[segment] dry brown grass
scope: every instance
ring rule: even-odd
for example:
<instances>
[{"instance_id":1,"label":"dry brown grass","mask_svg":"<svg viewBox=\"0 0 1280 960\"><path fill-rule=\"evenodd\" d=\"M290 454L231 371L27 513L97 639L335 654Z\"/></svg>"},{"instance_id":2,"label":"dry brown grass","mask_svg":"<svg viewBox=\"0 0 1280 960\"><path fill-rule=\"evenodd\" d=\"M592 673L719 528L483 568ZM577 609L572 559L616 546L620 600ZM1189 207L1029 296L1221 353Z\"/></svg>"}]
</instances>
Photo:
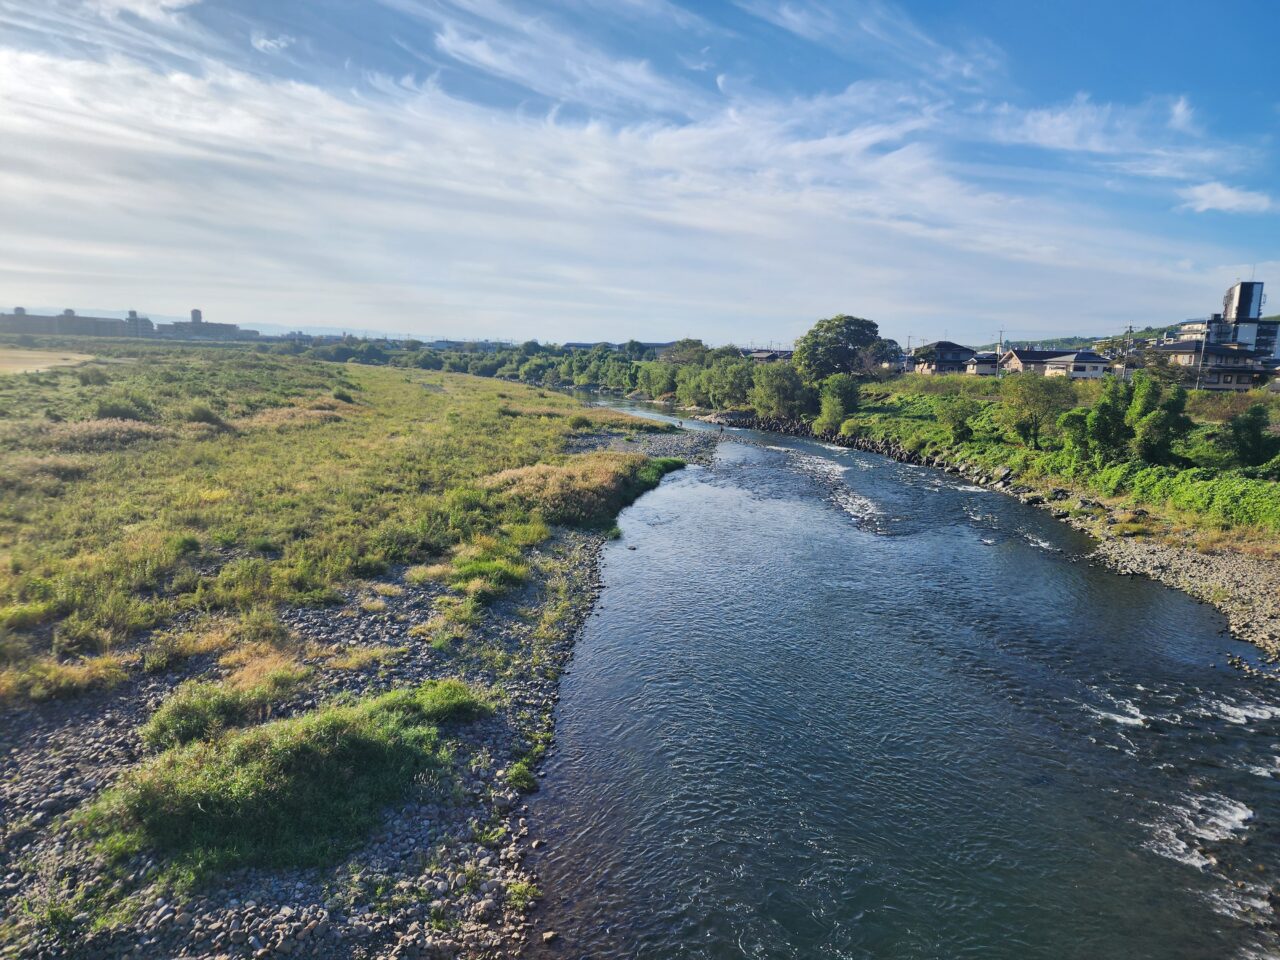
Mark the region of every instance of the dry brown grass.
<instances>
[{"instance_id":1,"label":"dry brown grass","mask_svg":"<svg viewBox=\"0 0 1280 960\"><path fill-rule=\"evenodd\" d=\"M272 644L264 642L254 642L235 648L220 659L221 665L231 671L224 682L232 689L246 691L286 685L292 686L304 679L311 670L297 660L298 650L282 649Z\"/></svg>"},{"instance_id":2,"label":"dry brown grass","mask_svg":"<svg viewBox=\"0 0 1280 960\"><path fill-rule=\"evenodd\" d=\"M43 700L78 694L93 689L108 689L127 679L129 666L138 660L137 654L109 653L81 660L61 662L52 657L41 657L26 663L19 668L11 667L0 671L0 702L24 698L34 700Z\"/></svg>"},{"instance_id":3,"label":"dry brown grass","mask_svg":"<svg viewBox=\"0 0 1280 960\"><path fill-rule=\"evenodd\" d=\"M56 456L32 456L16 458L9 461L4 472L0 474L0 491L10 490L15 492L35 490L45 493L53 493L61 483L81 478L88 472L89 466L79 458Z\"/></svg>"},{"instance_id":4,"label":"dry brown grass","mask_svg":"<svg viewBox=\"0 0 1280 960\"><path fill-rule=\"evenodd\" d=\"M343 416L326 403L322 406L314 404L306 407L298 406L271 408L231 422L231 426L238 430L269 430L284 431L315 426L342 420Z\"/></svg>"},{"instance_id":5,"label":"dry brown grass","mask_svg":"<svg viewBox=\"0 0 1280 960\"><path fill-rule=\"evenodd\" d=\"M612 516L626 488L648 461L643 455L625 453L597 452L572 457L560 464L540 464L503 471L485 480L486 488L505 494L527 509L537 511L548 521L554 523L589 523L605 516Z\"/></svg>"},{"instance_id":6,"label":"dry brown grass","mask_svg":"<svg viewBox=\"0 0 1280 960\"><path fill-rule=\"evenodd\" d=\"M394 661L407 652L406 647L394 647L377 646L373 647L351 647L329 658L328 665L332 669L348 671L360 671Z\"/></svg>"},{"instance_id":7,"label":"dry brown grass","mask_svg":"<svg viewBox=\"0 0 1280 960\"><path fill-rule=\"evenodd\" d=\"M442 563L427 565L419 565L408 568L405 572L406 581L414 585L419 585L429 582L446 582L452 574L453 568L451 564Z\"/></svg>"},{"instance_id":8,"label":"dry brown grass","mask_svg":"<svg viewBox=\"0 0 1280 960\"><path fill-rule=\"evenodd\" d=\"M39 431L36 440L53 449L65 452L95 452L119 449L141 441L159 439L170 436L170 431L156 425L134 420L112 419L97 419L72 422L51 424Z\"/></svg>"},{"instance_id":9,"label":"dry brown grass","mask_svg":"<svg viewBox=\"0 0 1280 960\"><path fill-rule=\"evenodd\" d=\"M224 651L234 646L240 636L242 627L239 622L229 617L219 616L203 619L192 625L179 629L156 632L143 651L143 665L150 673L170 668L196 656Z\"/></svg>"}]
</instances>

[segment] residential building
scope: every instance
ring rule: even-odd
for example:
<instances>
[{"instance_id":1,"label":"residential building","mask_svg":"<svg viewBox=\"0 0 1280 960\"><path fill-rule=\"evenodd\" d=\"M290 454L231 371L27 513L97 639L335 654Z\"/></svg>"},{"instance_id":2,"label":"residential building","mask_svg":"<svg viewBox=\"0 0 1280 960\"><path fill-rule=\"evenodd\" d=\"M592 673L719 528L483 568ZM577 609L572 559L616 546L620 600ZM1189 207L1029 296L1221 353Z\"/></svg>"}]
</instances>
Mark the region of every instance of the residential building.
<instances>
[{"instance_id":1,"label":"residential building","mask_svg":"<svg viewBox=\"0 0 1280 960\"><path fill-rule=\"evenodd\" d=\"M986 376L993 376L999 374L999 355L994 352L978 352L965 363L965 373L969 375Z\"/></svg>"},{"instance_id":2,"label":"residential building","mask_svg":"<svg viewBox=\"0 0 1280 960\"><path fill-rule=\"evenodd\" d=\"M1044 373L1046 364L1049 360L1062 355L1060 351L1045 351L1020 348L1013 348L1008 350L1000 357L999 364L1000 373Z\"/></svg>"},{"instance_id":3,"label":"residential building","mask_svg":"<svg viewBox=\"0 0 1280 960\"><path fill-rule=\"evenodd\" d=\"M1235 345L1207 344L1200 340L1182 340L1153 347L1151 352L1167 357L1171 364L1186 368L1185 380L1188 384L1205 390L1226 391L1244 391L1262 385L1274 370L1266 363L1267 357L1259 351L1249 350Z\"/></svg>"},{"instance_id":4,"label":"residential building","mask_svg":"<svg viewBox=\"0 0 1280 960\"><path fill-rule=\"evenodd\" d=\"M977 353L973 349L950 341L938 341L923 346L913 351L914 365L915 372L927 375L966 373L966 363Z\"/></svg>"},{"instance_id":5,"label":"residential building","mask_svg":"<svg viewBox=\"0 0 1280 960\"><path fill-rule=\"evenodd\" d=\"M793 351L789 350L755 350L745 354L746 358L756 362L768 363L786 360L790 360L793 355Z\"/></svg>"},{"instance_id":6,"label":"residential building","mask_svg":"<svg viewBox=\"0 0 1280 960\"><path fill-rule=\"evenodd\" d=\"M125 319L77 315L72 309L67 309L56 315L29 314L23 307L15 307L12 313L0 313L0 333L102 337L155 337L175 339L235 340L258 338L258 331L242 329L233 324L205 322L199 309L191 311L191 320L158 325L131 309Z\"/></svg>"},{"instance_id":7,"label":"residential building","mask_svg":"<svg viewBox=\"0 0 1280 960\"><path fill-rule=\"evenodd\" d=\"M1054 357L1045 361L1043 376L1064 376L1070 379L1099 379L1107 373L1110 363L1108 359L1093 351L1080 351Z\"/></svg>"},{"instance_id":8,"label":"residential building","mask_svg":"<svg viewBox=\"0 0 1280 960\"><path fill-rule=\"evenodd\" d=\"M1179 326L1178 340L1206 340L1211 344L1231 346L1260 351L1264 355L1280 359L1280 319L1262 319L1261 312L1266 300L1261 280L1235 283L1224 296L1223 312L1203 319L1188 320Z\"/></svg>"}]
</instances>

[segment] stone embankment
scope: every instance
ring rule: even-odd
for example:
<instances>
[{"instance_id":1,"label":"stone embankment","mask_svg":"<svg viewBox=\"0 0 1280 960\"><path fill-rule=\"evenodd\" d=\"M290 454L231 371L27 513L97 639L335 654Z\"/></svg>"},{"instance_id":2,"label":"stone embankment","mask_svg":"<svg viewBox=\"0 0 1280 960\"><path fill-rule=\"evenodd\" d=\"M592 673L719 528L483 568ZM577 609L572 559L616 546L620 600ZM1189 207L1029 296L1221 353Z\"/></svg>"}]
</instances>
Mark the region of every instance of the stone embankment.
<instances>
[{"instance_id":1,"label":"stone embankment","mask_svg":"<svg viewBox=\"0 0 1280 960\"><path fill-rule=\"evenodd\" d=\"M1186 545L1146 536L1135 536L1123 525L1119 534L1111 528L1120 525L1114 509L1092 498L1060 487L1048 486L1042 478L1033 483L1018 477L1008 466L993 470L940 456L916 453L893 441L817 433L802 420L757 417L735 413L700 417L706 422L812 439L838 446L878 454L901 462L939 469L1013 496L1093 535L1099 541L1094 557L1117 573L1150 577L1216 607L1227 617L1232 635L1261 647L1270 663L1280 662L1280 562L1238 553L1206 554ZM1253 673L1257 669L1241 660L1235 661L1240 668ZM1141 518L1143 510L1126 511Z\"/></svg>"}]
</instances>

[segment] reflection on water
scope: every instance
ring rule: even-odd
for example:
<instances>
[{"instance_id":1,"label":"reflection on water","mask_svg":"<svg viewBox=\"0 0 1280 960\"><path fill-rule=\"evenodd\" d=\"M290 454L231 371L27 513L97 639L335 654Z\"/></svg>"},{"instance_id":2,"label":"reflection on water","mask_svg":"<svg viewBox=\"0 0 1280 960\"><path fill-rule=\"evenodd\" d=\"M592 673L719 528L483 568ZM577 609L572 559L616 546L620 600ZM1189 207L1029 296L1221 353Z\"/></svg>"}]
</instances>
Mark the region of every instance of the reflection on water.
<instances>
[{"instance_id":1,"label":"reflection on water","mask_svg":"<svg viewBox=\"0 0 1280 960\"><path fill-rule=\"evenodd\" d=\"M714 466L677 473L622 516L623 541L607 548L603 604L584 630L562 692L556 743L532 815L549 846L536 864L549 898L541 909L560 933L555 955L598 957L770 957L1193 958L1273 955L1269 894L1276 877L1280 702L1270 689L1225 667L1226 653L1239 651L1214 611L1149 581L1115 576L1087 561L1088 539L1015 501L930 471L813 443L731 432Z\"/></svg>"}]
</instances>

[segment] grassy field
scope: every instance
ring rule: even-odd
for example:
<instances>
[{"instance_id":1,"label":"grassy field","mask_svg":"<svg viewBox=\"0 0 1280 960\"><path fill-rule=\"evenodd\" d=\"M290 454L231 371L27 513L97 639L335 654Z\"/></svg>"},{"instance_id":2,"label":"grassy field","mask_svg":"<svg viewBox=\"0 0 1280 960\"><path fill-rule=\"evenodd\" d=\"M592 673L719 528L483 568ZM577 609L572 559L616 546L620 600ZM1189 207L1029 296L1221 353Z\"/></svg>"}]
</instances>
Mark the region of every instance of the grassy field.
<instances>
[{"instance_id":1,"label":"grassy field","mask_svg":"<svg viewBox=\"0 0 1280 960\"><path fill-rule=\"evenodd\" d=\"M37 372L57 367L70 366L90 361L94 358L88 354L72 353L59 351L26 349L4 345L0 345L0 375L19 373Z\"/></svg>"},{"instance_id":2,"label":"grassy field","mask_svg":"<svg viewBox=\"0 0 1280 960\"><path fill-rule=\"evenodd\" d=\"M608 524L618 508L666 469L634 454L563 454L572 436L611 429L652 429L627 417L588 409L559 394L456 374L314 362L252 350L153 348L138 357L119 356L81 366L0 378L0 698L53 696L116 682L132 670L211 649L270 644L278 633L273 614L280 604L326 604L341 585L407 564L456 588L458 617L529 576L520 553L549 535L547 523ZM135 639L186 611L206 615L207 628L157 636L144 648Z\"/></svg>"}]
</instances>

